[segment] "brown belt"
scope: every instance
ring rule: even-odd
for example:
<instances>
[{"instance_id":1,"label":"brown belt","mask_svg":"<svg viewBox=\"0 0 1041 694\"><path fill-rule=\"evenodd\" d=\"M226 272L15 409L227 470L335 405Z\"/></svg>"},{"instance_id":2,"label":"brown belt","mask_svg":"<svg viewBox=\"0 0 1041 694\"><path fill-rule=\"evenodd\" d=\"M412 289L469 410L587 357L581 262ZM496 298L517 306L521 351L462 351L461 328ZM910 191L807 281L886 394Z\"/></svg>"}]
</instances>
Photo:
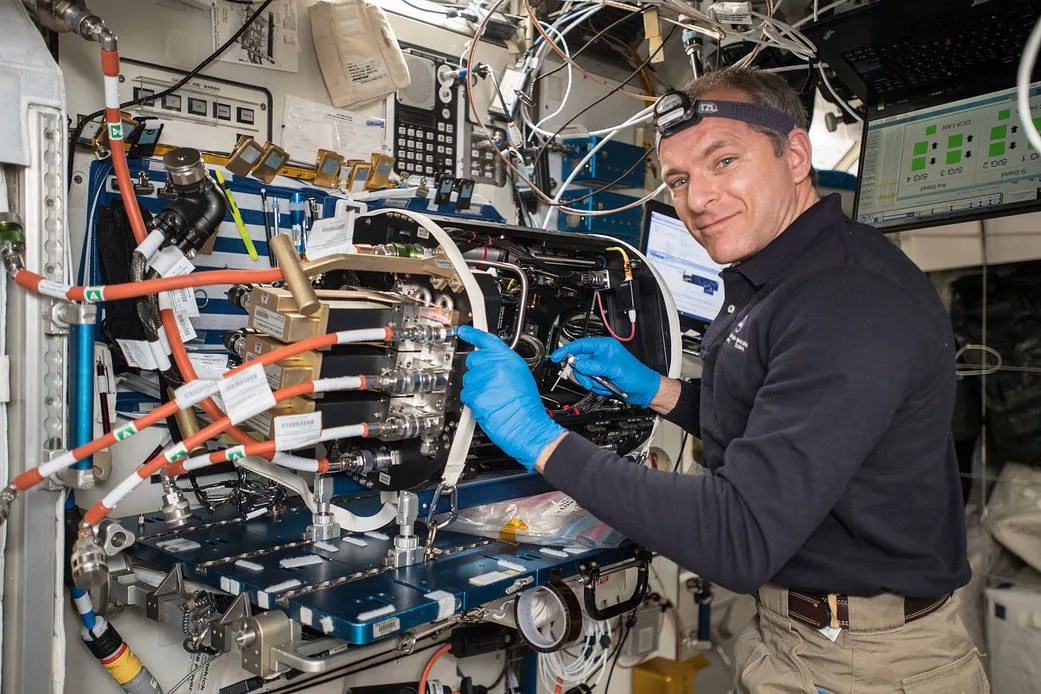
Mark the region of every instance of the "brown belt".
<instances>
[{"instance_id":1,"label":"brown belt","mask_svg":"<svg viewBox=\"0 0 1041 694\"><path fill-rule=\"evenodd\" d=\"M830 626L838 628L849 628L849 596L842 594L803 593L789 590L788 609L790 617L818 629ZM938 598L922 598L904 597L904 615L905 623L924 617L934 612L944 605L952 594L948 594Z\"/></svg>"}]
</instances>

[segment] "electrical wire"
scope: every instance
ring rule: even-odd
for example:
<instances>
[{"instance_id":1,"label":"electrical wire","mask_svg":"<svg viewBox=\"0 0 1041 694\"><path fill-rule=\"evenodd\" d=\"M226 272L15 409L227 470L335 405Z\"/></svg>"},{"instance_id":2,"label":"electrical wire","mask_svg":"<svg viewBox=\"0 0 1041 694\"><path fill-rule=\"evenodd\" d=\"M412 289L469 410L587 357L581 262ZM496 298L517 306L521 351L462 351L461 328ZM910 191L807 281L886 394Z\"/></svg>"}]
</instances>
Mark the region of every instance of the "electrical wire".
<instances>
[{"instance_id":1,"label":"electrical wire","mask_svg":"<svg viewBox=\"0 0 1041 694\"><path fill-rule=\"evenodd\" d=\"M629 623L623 626L624 632L620 639L617 647L612 657L613 658L608 677L604 690L606 692L610 692L610 684L622 649L625 643L632 631L632 627Z\"/></svg>"},{"instance_id":2,"label":"electrical wire","mask_svg":"<svg viewBox=\"0 0 1041 694\"><path fill-rule=\"evenodd\" d=\"M421 675L417 689L417 694L426 694L427 690L427 682L432 669L437 660L450 651L452 647L451 644L445 644L433 654L426 664Z\"/></svg>"},{"instance_id":3,"label":"electrical wire","mask_svg":"<svg viewBox=\"0 0 1041 694\"><path fill-rule=\"evenodd\" d=\"M610 323L605 311L599 291L595 292L595 299L605 328L611 337L621 342L629 342L635 337L636 327L636 322L632 321L629 335L625 337L620 336L610 327Z\"/></svg>"}]
</instances>

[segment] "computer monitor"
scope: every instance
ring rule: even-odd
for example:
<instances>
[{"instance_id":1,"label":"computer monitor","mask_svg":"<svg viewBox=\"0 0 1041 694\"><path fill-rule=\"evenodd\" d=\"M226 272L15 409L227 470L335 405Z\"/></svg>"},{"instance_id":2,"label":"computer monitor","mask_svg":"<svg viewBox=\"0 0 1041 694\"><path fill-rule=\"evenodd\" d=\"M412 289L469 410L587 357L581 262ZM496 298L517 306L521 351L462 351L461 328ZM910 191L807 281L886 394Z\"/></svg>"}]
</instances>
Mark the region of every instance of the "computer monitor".
<instances>
[{"instance_id":1,"label":"computer monitor","mask_svg":"<svg viewBox=\"0 0 1041 694\"><path fill-rule=\"evenodd\" d=\"M725 266L713 261L703 247L692 237L671 206L650 200L645 206L643 220L644 252L648 260L663 277L673 296L680 316L681 327L684 331L693 330L700 332L716 317L724 302L724 285L719 273Z\"/></svg>"},{"instance_id":2,"label":"computer monitor","mask_svg":"<svg viewBox=\"0 0 1041 694\"><path fill-rule=\"evenodd\" d=\"M885 117L869 117L863 136L854 218L888 232L1005 215L1041 208L1041 153L1031 147L1017 115L1015 89L1002 89L978 96ZM1035 127L1041 126L1041 82L1033 82L1030 89L1030 105Z\"/></svg>"}]
</instances>

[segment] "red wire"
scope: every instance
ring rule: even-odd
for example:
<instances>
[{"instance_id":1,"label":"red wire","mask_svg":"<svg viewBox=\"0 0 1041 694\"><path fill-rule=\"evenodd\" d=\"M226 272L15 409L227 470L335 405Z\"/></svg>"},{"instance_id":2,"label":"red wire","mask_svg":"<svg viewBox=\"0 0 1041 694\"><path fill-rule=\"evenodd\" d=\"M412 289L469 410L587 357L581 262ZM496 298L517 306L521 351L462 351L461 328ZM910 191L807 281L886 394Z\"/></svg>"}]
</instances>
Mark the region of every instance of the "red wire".
<instances>
[{"instance_id":1,"label":"red wire","mask_svg":"<svg viewBox=\"0 0 1041 694\"><path fill-rule=\"evenodd\" d=\"M632 340L635 336L636 322L632 320L630 334L626 337L622 337L615 333L612 329L603 306L601 297L599 292L596 292L595 296L599 311L605 327L609 334L616 339L622 342L627 342Z\"/></svg>"},{"instance_id":2,"label":"red wire","mask_svg":"<svg viewBox=\"0 0 1041 694\"><path fill-rule=\"evenodd\" d=\"M431 657L424 668L419 683L417 694L426 694L427 686L427 681L434 664L443 655L451 650L451 644L446 644L436 651Z\"/></svg>"}]
</instances>

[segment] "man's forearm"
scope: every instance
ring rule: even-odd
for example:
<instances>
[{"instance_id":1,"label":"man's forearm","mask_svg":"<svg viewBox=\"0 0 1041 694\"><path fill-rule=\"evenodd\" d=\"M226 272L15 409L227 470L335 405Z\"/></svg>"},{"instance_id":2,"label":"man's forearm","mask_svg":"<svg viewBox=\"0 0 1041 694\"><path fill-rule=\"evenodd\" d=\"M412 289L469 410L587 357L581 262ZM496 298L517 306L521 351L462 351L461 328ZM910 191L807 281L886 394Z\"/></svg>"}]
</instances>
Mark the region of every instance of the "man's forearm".
<instances>
[{"instance_id":1,"label":"man's forearm","mask_svg":"<svg viewBox=\"0 0 1041 694\"><path fill-rule=\"evenodd\" d=\"M680 381L664 376L660 376L661 381L657 393L648 407L658 414L663 415L669 414L675 407L681 394L681 386Z\"/></svg>"}]
</instances>

